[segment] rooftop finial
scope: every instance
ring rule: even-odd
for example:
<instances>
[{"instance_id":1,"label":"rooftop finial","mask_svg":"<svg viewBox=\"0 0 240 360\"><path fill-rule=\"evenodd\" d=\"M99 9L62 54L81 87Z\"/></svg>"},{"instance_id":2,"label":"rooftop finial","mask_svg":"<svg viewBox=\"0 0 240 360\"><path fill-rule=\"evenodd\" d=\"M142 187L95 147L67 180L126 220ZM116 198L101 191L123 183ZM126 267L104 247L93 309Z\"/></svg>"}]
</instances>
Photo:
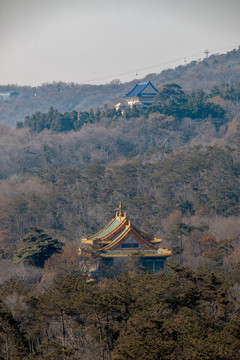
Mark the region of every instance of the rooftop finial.
<instances>
[{"instance_id":1,"label":"rooftop finial","mask_svg":"<svg viewBox=\"0 0 240 360\"><path fill-rule=\"evenodd\" d=\"M119 206L116 210L116 217L123 218L123 217L126 218L126 211L123 211L122 202L121 203L120 201Z\"/></svg>"},{"instance_id":2,"label":"rooftop finial","mask_svg":"<svg viewBox=\"0 0 240 360\"><path fill-rule=\"evenodd\" d=\"M122 217L122 204L120 201L119 208L119 217Z\"/></svg>"}]
</instances>

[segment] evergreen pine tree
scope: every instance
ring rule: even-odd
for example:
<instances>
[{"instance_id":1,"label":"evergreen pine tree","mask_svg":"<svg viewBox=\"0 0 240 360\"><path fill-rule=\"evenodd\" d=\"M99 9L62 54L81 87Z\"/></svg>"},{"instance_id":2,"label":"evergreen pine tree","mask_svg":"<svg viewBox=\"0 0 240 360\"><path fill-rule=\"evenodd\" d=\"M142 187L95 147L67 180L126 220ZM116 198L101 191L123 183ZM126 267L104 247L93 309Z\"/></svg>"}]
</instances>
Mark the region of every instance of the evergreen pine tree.
<instances>
[{"instance_id":1,"label":"evergreen pine tree","mask_svg":"<svg viewBox=\"0 0 240 360\"><path fill-rule=\"evenodd\" d=\"M53 254L61 252L63 244L56 239L52 239L52 237L43 232L43 230L37 228L33 228L31 233L22 239L23 247L19 249L14 258L15 261L19 263L24 263L40 267L43 267L46 260L50 258Z\"/></svg>"}]
</instances>

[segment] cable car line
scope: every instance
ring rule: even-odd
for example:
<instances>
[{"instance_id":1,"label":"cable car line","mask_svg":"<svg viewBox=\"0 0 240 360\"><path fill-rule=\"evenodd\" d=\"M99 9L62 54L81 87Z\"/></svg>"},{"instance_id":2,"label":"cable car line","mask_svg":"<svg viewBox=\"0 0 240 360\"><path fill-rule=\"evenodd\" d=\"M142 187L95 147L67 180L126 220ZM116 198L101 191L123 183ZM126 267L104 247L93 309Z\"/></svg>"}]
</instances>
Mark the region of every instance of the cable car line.
<instances>
[{"instance_id":1,"label":"cable car line","mask_svg":"<svg viewBox=\"0 0 240 360\"><path fill-rule=\"evenodd\" d=\"M130 71L124 72L119 73L106 76L97 78L89 79L82 82L80 83L84 84L92 82L106 80L111 78L115 78L119 76L127 75L132 74L134 73L137 77L138 76L140 71L143 71L151 69L158 67L164 66L179 61L184 61L184 64L186 64L186 59L190 59L189 58L198 56L203 54L203 52L197 52L199 53L192 54L187 56L172 60L168 61L162 63L149 66L135 69ZM216 51L218 51L236 48L237 47L232 46L230 47L229 47L218 49L214 49L210 52L212 53Z\"/></svg>"}]
</instances>

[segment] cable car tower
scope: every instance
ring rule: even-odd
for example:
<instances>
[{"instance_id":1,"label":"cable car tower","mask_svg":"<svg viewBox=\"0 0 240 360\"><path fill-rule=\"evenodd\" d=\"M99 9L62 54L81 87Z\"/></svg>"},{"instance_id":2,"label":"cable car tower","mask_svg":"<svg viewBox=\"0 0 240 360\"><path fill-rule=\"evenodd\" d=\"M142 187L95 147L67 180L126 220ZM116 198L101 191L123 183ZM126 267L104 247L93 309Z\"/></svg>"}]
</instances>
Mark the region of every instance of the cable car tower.
<instances>
[{"instance_id":1,"label":"cable car tower","mask_svg":"<svg viewBox=\"0 0 240 360\"><path fill-rule=\"evenodd\" d=\"M206 60L208 58L209 52L208 50L205 50L204 54L206 55Z\"/></svg>"}]
</instances>

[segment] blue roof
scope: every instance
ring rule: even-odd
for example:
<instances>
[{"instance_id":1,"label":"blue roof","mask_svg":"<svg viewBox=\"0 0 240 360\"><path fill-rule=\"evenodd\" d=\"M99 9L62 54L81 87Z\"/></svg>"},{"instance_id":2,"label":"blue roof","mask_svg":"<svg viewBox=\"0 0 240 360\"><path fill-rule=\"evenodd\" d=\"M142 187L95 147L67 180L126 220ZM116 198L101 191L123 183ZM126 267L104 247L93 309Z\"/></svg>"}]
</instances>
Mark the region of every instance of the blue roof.
<instances>
[{"instance_id":1,"label":"blue roof","mask_svg":"<svg viewBox=\"0 0 240 360\"><path fill-rule=\"evenodd\" d=\"M157 92L159 91L153 86L153 84L149 81L145 82L138 82L135 86L130 92L123 96L126 97L136 97L140 95L145 88L149 85Z\"/></svg>"}]
</instances>

